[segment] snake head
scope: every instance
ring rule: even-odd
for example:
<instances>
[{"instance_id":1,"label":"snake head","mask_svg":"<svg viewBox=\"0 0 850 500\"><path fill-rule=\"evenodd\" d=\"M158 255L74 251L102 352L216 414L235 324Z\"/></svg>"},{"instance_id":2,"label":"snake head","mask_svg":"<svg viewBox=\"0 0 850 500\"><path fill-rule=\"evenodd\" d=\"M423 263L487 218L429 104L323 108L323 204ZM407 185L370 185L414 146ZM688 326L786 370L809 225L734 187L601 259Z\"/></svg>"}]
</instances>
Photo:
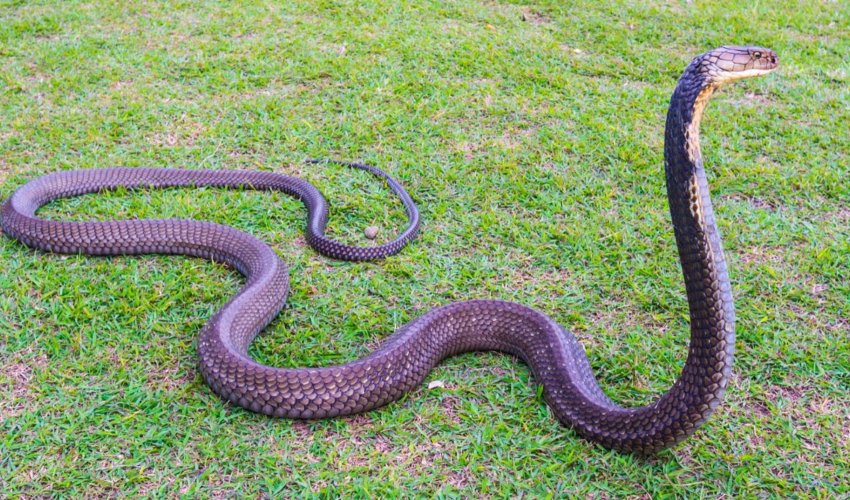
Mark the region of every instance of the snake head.
<instances>
[{"instance_id":1,"label":"snake head","mask_svg":"<svg viewBox=\"0 0 850 500\"><path fill-rule=\"evenodd\" d=\"M718 87L735 80L767 74L778 67L778 59L775 52L766 48L751 46L723 46L697 57L692 63L696 72L704 78L704 84Z\"/></svg>"}]
</instances>

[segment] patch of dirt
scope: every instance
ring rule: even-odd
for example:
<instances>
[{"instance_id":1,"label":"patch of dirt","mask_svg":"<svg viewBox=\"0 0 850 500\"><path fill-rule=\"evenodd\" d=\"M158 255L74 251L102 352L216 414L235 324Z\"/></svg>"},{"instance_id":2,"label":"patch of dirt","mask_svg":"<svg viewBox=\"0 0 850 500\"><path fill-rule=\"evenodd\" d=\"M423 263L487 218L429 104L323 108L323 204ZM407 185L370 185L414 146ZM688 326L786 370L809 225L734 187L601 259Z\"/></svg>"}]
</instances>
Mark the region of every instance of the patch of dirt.
<instances>
[{"instance_id":1,"label":"patch of dirt","mask_svg":"<svg viewBox=\"0 0 850 500\"><path fill-rule=\"evenodd\" d=\"M377 436L374 440L373 445L376 450L380 452L385 454L393 451L395 447L389 439L384 436Z\"/></svg>"},{"instance_id":2,"label":"patch of dirt","mask_svg":"<svg viewBox=\"0 0 850 500\"><path fill-rule=\"evenodd\" d=\"M444 414L453 424L458 425L461 423L461 419L457 414L457 407L459 403L459 398L452 396L448 396L443 398L440 404Z\"/></svg>"},{"instance_id":3,"label":"patch of dirt","mask_svg":"<svg viewBox=\"0 0 850 500\"><path fill-rule=\"evenodd\" d=\"M372 418L367 414L359 414L346 418L346 421L352 433L358 434L369 428L373 425Z\"/></svg>"},{"instance_id":4,"label":"patch of dirt","mask_svg":"<svg viewBox=\"0 0 850 500\"><path fill-rule=\"evenodd\" d=\"M520 16L523 21L536 26L549 24L553 21L550 17L544 14L529 7L524 7L522 11Z\"/></svg>"},{"instance_id":5,"label":"patch of dirt","mask_svg":"<svg viewBox=\"0 0 850 500\"><path fill-rule=\"evenodd\" d=\"M831 212L827 212L822 215L823 219L827 221L839 223L846 223L850 222L850 207L841 207L839 210Z\"/></svg>"},{"instance_id":6,"label":"patch of dirt","mask_svg":"<svg viewBox=\"0 0 850 500\"><path fill-rule=\"evenodd\" d=\"M134 83L133 80L118 80L120 81L113 82L110 87L112 90L117 91L129 86L130 86Z\"/></svg>"},{"instance_id":7,"label":"patch of dirt","mask_svg":"<svg viewBox=\"0 0 850 500\"><path fill-rule=\"evenodd\" d=\"M539 127L533 126L526 128L505 131L502 136L494 141L496 145L500 146L504 149L511 150L518 148L522 145L522 139L530 136L537 132L538 128Z\"/></svg>"},{"instance_id":8,"label":"patch of dirt","mask_svg":"<svg viewBox=\"0 0 850 500\"><path fill-rule=\"evenodd\" d=\"M152 146L167 147L174 147L178 146L185 147L193 147L197 141L206 130L205 125L199 122L189 122L191 123L177 124L172 126L170 131L163 133L156 133L148 137L148 141Z\"/></svg>"},{"instance_id":9,"label":"patch of dirt","mask_svg":"<svg viewBox=\"0 0 850 500\"><path fill-rule=\"evenodd\" d=\"M191 370L183 373L182 374L177 366L171 366L167 367L159 367L149 372L148 381L146 385L150 390L164 390L170 392L174 391L193 382L195 376L195 372Z\"/></svg>"},{"instance_id":10,"label":"patch of dirt","mask_svg":"<svg viewBox=\"0 0 850 500\"><path fill-rule=\"evenodd\" d=\"M318 87L313 86L288 84L277 84L273 83L264 87L251 90L246 92L224 95L220 99L232 101L241 101L264 97L276 97L278 98L291 95L300 91L316 90Z\"/></svg>"},{"instance_id":11,"label":"patch of dirt","mask_svg":"<svg viewBox=\"0 0 850 500\"><path fill-rule=\"evenodd\" d=\"M835 332L843 332L848 335L850 335L850 319L846 318L840 318L833 323L830 323L827 328Z\"/></svg>"},{"instance_id":12,"label":"patch of dirt","mask_svg":"<svg viewBox=\"0 0 850 500\"><path fill-rule=\"evenodd\" d=\"M558 284L574 282L574 278L569 270L552 268L550 269L534 269L535 273L530 268L519 267L510 273L510 278L505 281L512 284L510 285L518 290L523 290L524 295L539 297L545 288L550 287L549 297L555 298L563 295L563 290Z\"/></svg>"},{"instance_id":13,"label":"patch of dirt","mask_svg":"<svg viewBox=\"0 0 850 500\"><path fill-rule=\"evenodd\" d=\"M739 253L741 262L748 264L758 264L773 263L775 264L783 262L782 256L775 250L764 247L753 247L747 251Z\"/></svg>"},{"instance_id":14,"label":"patch of dirt","mask_svg":"<svg viewBox=\"0 0 850 500\"><path fill-rule=\"evenodd\" d=\"M301 420L296 420L292 422L292 430L300 439L302 441L313 438L313 431L311 428L309 423Z\"/></svg>"},{"instance_id":15,"label":"patch of dirt","mask_svg":"<svg viewBox=\"0 0 850 500\"><path fill-rule=\"evenodd\" d=\"M4 376L0 380L0 394L8 394L0 399L0 421L4 421L9 418L13 418L19 415L27 408L30 398L30 385L34 371L43 369L47 366L48 358L44 355L37 355L26 362L22 361L14 361L3 366L1 370Z\"/></svg>"},{"instance_id":16,"label":"patch of dirt","mask_svg":"<svg viewBox=\"0 0 850 500\"><path fill-rule=\"evenodd\" d=\"M746 203L755 208L770 211L775 211L781 206L775 201L760 197L752 196L747 196L739 194L734 194L725 198L739 202Z\"/></svg>"},{"instance_id":17,"label":"patch of dirt","mask_svg":"<svg viewBox=\"0 0 850 500\"><path fill-rule=\"evenodd\" d=\"M462 152L465 159L469 161L473 160L476 152L480 151L484 149L481 145L473 143L466 141L462 141L455 143L453 148L455 151Z\"/></svg>"},{"instance_id":18,"label":"patch of dirt","mask_svg":"<svg viewBox=\"0 0 850 500\"><path fill-rule=\"evenodd\" d=\"M769 96L752 92L748 92L739 97L728 100L734 106L748 106L765 107L771 104L772 101Z\"/></svg>"},{"instance_id":19,"label":"patch of dirt","mask_svg":"<svg viewBox=\"0 0 850 500\"><path fill-rule=\"evenodd\" d=\"M771 412L765 404L759 401L754 401L750 406L754 411L757 414L764 417L769 417L771 414Z\"/></svg>"},{"instance_id":20,"label":"patch of dirt","mask_svg":"<svg viewBox=\"0 0 850 500\"><path fill-rule=\"evenodd\" d=\"M756 450L761 449L765 441L764 437L758 434L753 434L748 437L748 440L751 446L751 449Z\"/></svg>"},{"instance_id":21,"label":"patch of dirt","mask_svg":"<svg viewBox=\"0 0 850 500\"><path fill-rule=\"evenodd\" d=\"M801 397L806 393L811 391L811 388L777 386L772 394L788 401L791 403L796 405Z\"/></svg>"},{"instance_id":22,"label":"patch of dirt","mask_svg":"<svg viewBox=\"0 0 850 500\"><path fill-rule=\"evenodd\" d=\"M11 169L7 163L0 157L0 184L3 184L10 173L11 175Z\"/></svg>"}]
</instances>

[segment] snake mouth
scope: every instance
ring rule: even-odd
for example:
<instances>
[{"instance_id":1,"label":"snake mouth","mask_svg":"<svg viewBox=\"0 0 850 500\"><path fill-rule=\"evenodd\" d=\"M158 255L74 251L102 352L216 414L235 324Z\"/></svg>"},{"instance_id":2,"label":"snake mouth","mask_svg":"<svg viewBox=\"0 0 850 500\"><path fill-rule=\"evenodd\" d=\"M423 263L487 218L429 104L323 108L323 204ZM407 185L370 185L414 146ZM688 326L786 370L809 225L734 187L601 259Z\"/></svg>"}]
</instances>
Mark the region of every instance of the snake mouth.
<instances>
[{"instance_id":1,"label":"snake mouth","mask_svg":"<svg viewBox=\"0 0 850 500\"><path fill-rule=\"evenodd\" d=\"M753 77L763 76L775 70L779 66L775 65L773 67L767 68L755 68L737 72L731 74L724 79L724 81L729 81Z\"/></svg>"}]
</instances>

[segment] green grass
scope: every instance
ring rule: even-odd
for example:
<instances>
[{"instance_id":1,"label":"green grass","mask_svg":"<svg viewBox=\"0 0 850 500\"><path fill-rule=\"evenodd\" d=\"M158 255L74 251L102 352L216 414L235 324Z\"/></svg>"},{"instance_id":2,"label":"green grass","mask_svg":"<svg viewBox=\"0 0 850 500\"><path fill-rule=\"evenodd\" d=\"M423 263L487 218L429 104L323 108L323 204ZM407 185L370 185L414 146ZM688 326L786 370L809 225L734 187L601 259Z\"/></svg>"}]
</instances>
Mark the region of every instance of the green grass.
<instances>
[{"instance_id":1,"label":"green grass","mask_svg":"<svg viewBox=\"0 0 850 500\"><path fill-rule=\"evenodd\" d=\"M714 100L703 123L703 147L737 301L739 341L734 376L724 404L699 432L680 446L648 460L621 455L583 441L552 418L523 365L505 355L473 354L447 360L429 376L445 388L420 388L395 404L362 416L308 423L268 419L225 404L203 383L196 368L196 335L203 322L240 287L241 276L219 264L179 257L94 258L43 254L0 237L0 490L8 496L148 494L271 496L287 493L470 496L716 496L847 496L850 473L850 186L850 64L850 7L844 2L763 2L742 9L737 2L588 2L568 8L553 0L527 5L491 1L199 3L131 2L31 2L0 0L0 199L44 172L115 165L263 169L302 176L318 185L332 203L331 234L349 243L364 244L363 227L377 225L385 239L404 226L404 212L386 188L364 172L302 163L307 156L359 160L381 165L405 184L423 212L423 234L399 255L378 263L354 264L325 260L303 244L304 209L285 195L200 189L108 194L55 202L42 212L53 218L193 217L232 225L268 241L290 265L293 289L286 309L252 347L257 360L280 366L330 365L362 357L395 329L434 307L463 299L493 297L534 306L578 334L607 393L622 404L646 404L672 385L686 354L687 308L668 218L662 171L663 117L677 77L692 56L722 44L758 43L778 51L782 68L771 76L730 87Z\"/></svg>"}]
</instances>

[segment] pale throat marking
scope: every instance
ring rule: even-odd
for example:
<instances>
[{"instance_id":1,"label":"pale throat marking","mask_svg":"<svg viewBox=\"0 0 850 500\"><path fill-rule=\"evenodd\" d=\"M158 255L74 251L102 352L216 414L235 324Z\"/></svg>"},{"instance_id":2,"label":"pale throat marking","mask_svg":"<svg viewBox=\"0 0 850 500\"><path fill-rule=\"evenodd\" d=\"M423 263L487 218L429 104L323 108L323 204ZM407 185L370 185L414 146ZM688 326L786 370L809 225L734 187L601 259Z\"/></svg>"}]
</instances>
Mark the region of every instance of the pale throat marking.
<instances>
[{"instance_id":1,"label":"pale throat marking","mask_svg":"<svg viewBox=\"0 0 850 500\"><path fill-rule=\"evenodd\" d=\"M685 132L686 140L686 150L690 161L694 164L698 164L701 160L701 155L699 143L700 135L700 124L704 110L710 98L718 86L710 84L701 90L695 99L693 110L692 119ZM690 178L688 189L689 195L689 207L691 214L701 227L704 221L702 203L702 195L696 173Z\"/></svg>"}]
</instances>

